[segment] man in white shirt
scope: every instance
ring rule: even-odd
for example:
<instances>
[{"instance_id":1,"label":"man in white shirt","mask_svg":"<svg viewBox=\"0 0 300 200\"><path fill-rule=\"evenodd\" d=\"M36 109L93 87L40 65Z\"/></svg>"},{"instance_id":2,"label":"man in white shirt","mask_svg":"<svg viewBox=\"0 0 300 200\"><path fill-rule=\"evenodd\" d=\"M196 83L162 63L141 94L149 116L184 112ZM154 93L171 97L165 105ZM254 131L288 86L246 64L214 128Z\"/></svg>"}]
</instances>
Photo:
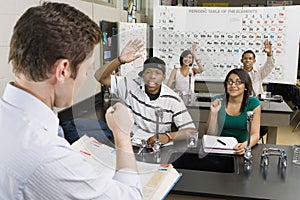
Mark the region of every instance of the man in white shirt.
<instances>
[{"instance_id":1,"label":"man in white shirt","mask_svg":"<svg viewBox=\"0 0 300 200\"><path fill-rule=\"evenodd\" d=\"M247 71L251 79L253 88L253 94L254 96L258 96L262 94L264 92L263 87L263 79L265 79L272 71L275 66L275 61L273 57L272 46L272 45L271 41L265 40L264 43L264 51L267 55L267 59L265 63L262 67L254 67L255 62L256 62L255 58L255 54L252 50L248 50L243 53L241 61L243 64L244 69ZM268 131L266 126L261 126L260 129L260 137L264 136L267 132Z\"/></svg>"},{"instance_id":2,"label":"man in white shirt","mask_svg":"<svg viewBox=\"0 0 300 200\"><path fill-rule=\"evenodd\" d=\"M119 103L109 108L106 114L108 125L113 132L116 149L116 171L113 177L104 171L90 164L85 157L74 151L66 140L58 135L59 127L59 120L53 107L63 108L72 104L74 95L86 79L86 73L93 63L95 46L99 43L101 33L97 24L80 11L66 4L49 2L29 9L20 17L15 26L10 44L9 60L12 64L16 78L14 82L8 83L0 102L0 178L0 199L106 199L142 199L141 187L130 139L130 132L133 125L133 117L130 110ZM126 127L125 128L115 121L114 112L122 108Z\"/></svg>"},{"instance_id":3,"label":"man in white shirt","mask_svg":"<svg viewBox=\"0 0 300 200\"><path fill-rule=\"evenodd\" d=\"M129 42L125 48L122 51L119 57L113 60L105 66L98 69L95 74L96 80L111 88L111 92L117 95L133 112L135 121L133 129L133 134L135 138L147 140L148 145L153 145L155 141L156 125L156 109L159 108L162 110L162 118L159 118L159 139L162 144L166 144L176 137L176 139L185 138L186 132L195 129L194 123L182 99L171 89L163 83L166 77L165 72L166 70L164 61L156 57L148 58L144 63L143 70L139 73L137 77L133 79L128 77L116 76L110 74L123 63L127 63L132 61L139 57L138 52L142 46L140 40L135 40ZM173 122L179 130L177 131L171 131L171 126Z\"/></svg>"},{"instance_id":4,"label":"man in white shirt","mask_svg":"<svg viewBox=\"0 0 300 200\"><path fill-rule=\"evenodd\" d=\"M261 67L254 67L255 62L256 62L255 58L255 54L253 51L249 50L245 51L242 55L242 57L241 61L245 70L247 71L251 78L254 92L254 96L258 96L258 95L263 93L263 84L262 86L263 81L272 71L275 66L275 61L273 57L272 46L272 45L271 41L265 40L264 43L264 51L267 55L267 59L265 64Z\"/></svg>"}]
</instances>

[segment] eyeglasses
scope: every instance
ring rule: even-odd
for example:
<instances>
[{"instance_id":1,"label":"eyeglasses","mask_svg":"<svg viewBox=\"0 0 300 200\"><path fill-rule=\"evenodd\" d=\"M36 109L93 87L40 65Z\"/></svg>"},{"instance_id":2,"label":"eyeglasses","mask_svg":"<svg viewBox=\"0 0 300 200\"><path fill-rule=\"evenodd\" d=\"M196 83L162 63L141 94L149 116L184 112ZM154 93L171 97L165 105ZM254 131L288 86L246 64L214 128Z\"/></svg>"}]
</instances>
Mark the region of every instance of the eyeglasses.
<instances>
[{"instance_id":1,"label":"eyeglasses","mask_svg":"<svg viewBox=\"0 0 300 200\"><path fill-rule=\"evenodd\" d=\"M242 84L244 84L244 82L242 81L237 81L235 82L231 81L227 81L226 84L229 85L233 85L234 84L238 86Z\"/></svg>"}]
</instances>

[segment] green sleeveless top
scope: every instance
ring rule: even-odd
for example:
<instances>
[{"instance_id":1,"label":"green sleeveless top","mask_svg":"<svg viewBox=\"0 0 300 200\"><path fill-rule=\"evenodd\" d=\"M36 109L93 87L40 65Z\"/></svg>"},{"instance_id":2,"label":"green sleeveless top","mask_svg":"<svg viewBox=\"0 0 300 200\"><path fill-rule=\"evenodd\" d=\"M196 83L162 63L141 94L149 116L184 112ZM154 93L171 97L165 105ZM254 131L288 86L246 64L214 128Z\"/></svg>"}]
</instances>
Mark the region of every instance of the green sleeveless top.
<instances>
[{"instance_id":1,"label":"green sleeveless top","mask_svg":"<svg viewBox=\"0 0 300 200\"><path fill-rule=\"evenodd\" d=\"M232 116L226 113L225 107L225 103L226 102L222 101L222 105L220 111L219 109L218 118L218 135L223 136L228 136L235 137L238 141L239 143L243 142L247 140L247 111L252 111L258 106L260 106L260 102L258 98L254 97L249 97L249 101L244 110L245 111L241 113L237 116ZM223 95L217 95L212 99L214 100L217 98L223 98Z\"/></svg>"}]
</instances>

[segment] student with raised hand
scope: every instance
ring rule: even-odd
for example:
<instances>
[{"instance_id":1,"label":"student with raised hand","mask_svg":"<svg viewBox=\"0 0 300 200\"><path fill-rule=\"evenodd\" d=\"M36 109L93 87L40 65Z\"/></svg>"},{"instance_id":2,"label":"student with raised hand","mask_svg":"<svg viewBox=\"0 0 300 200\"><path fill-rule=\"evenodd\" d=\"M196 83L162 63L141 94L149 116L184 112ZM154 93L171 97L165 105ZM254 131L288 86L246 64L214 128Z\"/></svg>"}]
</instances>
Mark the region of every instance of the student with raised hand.
<instances>
[{"instance_id":1,"label":"student with raised hand","mask_svg":"<svg viewBox=\"0 0 300 200\"><path fill-rule=\"evenodd\" d=\"M193 93L195 88L195 76L197 73L201 73L205 70L204 69L203 65L201 64L201 60L197 58L197 55L195 50L196 48L196 44L192 44L192 46L190 50L189 49L182 52L179 59L180 63L180 68L178 68L175 65L170 75L167 85L171 88L174 83L174 90L177 92L181 92L186 95L189 91L190 88L192 93ZM193 67L193 65L194 61L195 61L198 67L198 68ZM191 78L191 82L189 82L190 80ZM191 84L190 86L189 88L189 84Z\"/></svg>"},{"instance_id":2,"label":"student with raised hand","mask_svg":"<svg viewBox=\"0 0 300 200\"><path fill-rule=\"evenodd\" d=\"M15 80L7 84L3 95L0 101L0 158L1 162L0 169L0 199L142 199L142 190L130 139L130 132L133 125L133 118L128 109L119 103L108 110L106 117L109 126L113 132L117 150L116 161L116 171L113 177L104 169L98 168L90 164L85 157L73 149L67 141L59 135L59 120L54 107L61 108L72 105L74 96L86 78L87 71L94 63L94 48L99 44L101 33L97 24L79 10L66 4L45 2L40 5L30 8L17 20L10 43L9 60L12 64L15 75ZM126 128L119 126L115 120L116 111L121 109L126 118Z\"/></svg>"},{"instance_id":3,"label":"student with raised hand","mask_svg":"<svg viewBox=\"0 0 300 200\"><path fill-rule=\"evenodd\" d=\"M252 81L253 89L253 95L256 96L260 95L264 92L263 87L263 80L271 73L275 66L275 61L273 57L272 45L271 41L265 39L264 44L264 51L267 55L267 59L265 63L262 67L254 67L254 65L256 61L255 56L256 58L255 53L251 50L249 50L245 51L242 55L241 61L243 65L243 67L249 74Z\"/></svg>"},{"instance_id":4,"label":"student with raised hand","mask_svg":"<svg viewBox=\"0 0 300 200\"><path fill-rule=\"evenodd\" d=\"M119 67L121 64L130 62L139 57L138 52L143 47L140 40L129 41L123 49L119 57L113 60L104 67L100 67L95 74L95 78L101 83L111 88L111 92L117 95L125 105L129 107L133 112L135 121L133 129L133 137L139 139L143 139L147 140L148 145L153 145L155 141L156 125L156 116L155 112L158 107L162 110L162 122L159 123L159 139L162 144L165 144L176 138L185 137L185 132L189 130L194 130L195 126L189 113L182 99L172 90L164 84L166 67L164 61L156 57L150 57L144 62L143 69L134 79L122 76L117 76L111 75L115 68ZM171 128L173 122L180 131L172 131Z\"/></svg>"},{"instance_id":5,"label":"student with raised hand","mask_svg":"<svg viewBox=\"0 0 300 200\"><path fill-rule=\"evenodd\" d=\"M259 99L255 97L251 96L252 90L252 83L250 78L248 74L245 70L241 69L232 69L227 75L224 82L225 94L223 95L218 95L214 97L211 103L209 116L205 128L205 132L210 135L227 136L235 137L238 141L238 143L234 148L237 154L243 154L245 148L247 144L247 137L248 133L247 128L247 111L254 111L254 117L251 125L250 140L250 147L254 146L258 142L259 138L261 107Z\"/></svg>"}]
</instances>

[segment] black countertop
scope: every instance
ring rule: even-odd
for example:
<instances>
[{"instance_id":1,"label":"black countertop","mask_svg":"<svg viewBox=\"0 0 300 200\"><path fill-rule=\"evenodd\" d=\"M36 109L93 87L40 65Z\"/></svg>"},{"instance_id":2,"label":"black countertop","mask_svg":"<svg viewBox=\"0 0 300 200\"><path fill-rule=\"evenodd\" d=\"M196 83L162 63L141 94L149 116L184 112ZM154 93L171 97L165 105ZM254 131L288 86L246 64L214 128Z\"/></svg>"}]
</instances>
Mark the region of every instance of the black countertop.
<instances>
[{"instance_id":1,"label":"black countertop","mask_svg":"<svg viewBox=\"0 0 300 200\"><path fill-rule=\"evenodd\" d=\"M244 172L244 159L242 155L232 155L235 157L237 165L234 173L211 172L207 171L201 171L182 169L176 169L182 173L182 177L172 190L173 193L186 194L200 196L218 197L232 199L269 199L292 200L297 199L300 195L300 165L296 165L292 163L292 147L279 145L259 144L252 148L253 161L252 163L250 172ZM269 148L277 148L284 149L287 155L287 168L278 167L279 156L269 157L269 167L260 167L261 155L264 147ZM187 149L177 142L175 145L162 148L162 163L167 162L172 152L177 151L186 151ZM187 151L201 152L202 147L200 142L197 149ZM145 156L147 160L153 161L153 155L149 154ZM193 160L191 160L189 164L193 165Z\"/></svg>"},{"instance_id":2,"label":"black countertop","mask_svg":"<svg viewBox=\"0 0 300 200\"><path fill-rule=\"evenodd\" d=\"M194 93L196 94L192 94L192 101L189 103L187 103L187 95L183 96L183 99L188 109L189 108L205 108L209 109L210 107L210 99L216 95L216 93ZM283 112L290 113L294 112L292 110L285 101L280 102L272 101L260 101L261 103L262 108L262 112Z\"/></svg>"},{"instance_id":3,"label":"black countertop","mask_svg":"<svg viewBox=\"0 0 300 200\"><path fill-rule=\"evenodd\" d=\"M236 172L232 173L226 173L178 169L183 175L171 192L185 194L218 197L232 199L269 199L292 200L297 199L300 195L300 165L292 164L292 146L282 146L267 144L266 145L260 144L252 148L253 160L251 172L246 174L243 170L243 156L239 155L235 155L237 166ZM103 117L106 109L109 105L103 104L99 94L90 99L90 100L65 110L59 113L60 120L69 120L73 118L85 116L88 113L95 112L95 107L100 116L100 120ZM273 147L285 149L287 156L287 167L284 173L278 170L278 157L270 157L269 161L270 163L265 174L260 166L260 159L262 151L264 147ZM187 149L182 146L182 142L175 142L175 145L162 148L162 163L166 163L169 159L170 155L175 151L186 151ZM196 102L195 105L187 105L187 107L204 107L209 109L210 102ZM281 110L279 106L283 105L282 112L289 112L285 104L281 104L274 102L272 105L276 106L277 112ZM146 154L142 160L145 160L154 162L152 154ZM274 108L270 107L266 102L265 109L271 112ZM201 149L201 144L199 144L197 149L193 150L197 154ZM138 160L142 159L137 155ZM192 159L190 164L193 164Z\"/></svg>"}]
</instances>

